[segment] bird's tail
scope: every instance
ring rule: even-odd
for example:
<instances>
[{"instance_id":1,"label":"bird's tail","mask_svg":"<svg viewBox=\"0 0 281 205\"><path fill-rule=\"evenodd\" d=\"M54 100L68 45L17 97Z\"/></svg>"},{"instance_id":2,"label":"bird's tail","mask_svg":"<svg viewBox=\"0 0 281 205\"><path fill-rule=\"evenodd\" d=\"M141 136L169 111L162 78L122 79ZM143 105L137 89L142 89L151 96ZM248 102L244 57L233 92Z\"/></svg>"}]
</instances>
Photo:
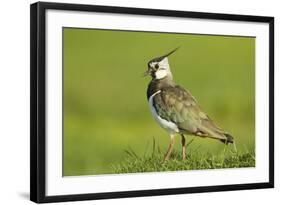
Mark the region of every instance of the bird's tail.
<instances>
[{"instance_id":1,"label":"bird's tail","mask_svg":"<svg viewBox=\"0 0 281 205\"><path fill-rule=\"evenodd\" d=\"M224 144L228 144L229 143L233 144L234 140L233 136L227 133L224 133L224 137L225 135L226 139L220 139Z\"/></svg>"}]
</instances>

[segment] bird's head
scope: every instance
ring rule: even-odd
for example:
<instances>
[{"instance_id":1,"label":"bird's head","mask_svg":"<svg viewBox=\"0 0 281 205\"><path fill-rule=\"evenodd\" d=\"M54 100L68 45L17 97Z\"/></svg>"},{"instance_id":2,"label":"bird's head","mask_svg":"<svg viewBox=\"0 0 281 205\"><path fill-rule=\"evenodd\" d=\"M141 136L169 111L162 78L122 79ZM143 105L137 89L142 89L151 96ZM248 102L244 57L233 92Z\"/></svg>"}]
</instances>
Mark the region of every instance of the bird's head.
<instances>
[{"instance_id":1,"label":"bird's head","mask_svg":"<svg viewBox=\"0 0 281 205\"><path fill-rule=\"evenodd\" d=\"M154 79L162 79L166 77L168 77L172 78L172 73L171 73L169 64L168 60L168 56L169 56L177 50L179 48L176 48L167 54L160 57L157 57L153 59L148 62L148 68L146 72L145 71L144 76L148 76L149 75Z\"/></svg>"}]
</instances>

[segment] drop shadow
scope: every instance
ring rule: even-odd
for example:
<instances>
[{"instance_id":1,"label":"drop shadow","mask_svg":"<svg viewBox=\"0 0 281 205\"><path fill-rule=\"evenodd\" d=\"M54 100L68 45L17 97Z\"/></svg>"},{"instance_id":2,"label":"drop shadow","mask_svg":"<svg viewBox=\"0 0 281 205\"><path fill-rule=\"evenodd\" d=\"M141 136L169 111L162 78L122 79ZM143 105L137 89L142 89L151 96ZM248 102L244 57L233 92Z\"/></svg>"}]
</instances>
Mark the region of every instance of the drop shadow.
<instances>
[{"instance_id":1,"label":"drop shadow","mask_svg":"<svg viewBox=\"0 0 281 205\"><path fill-rule=\"evenodd\" d=\"M30 197L29 193L25 192L19 192L18 194L22 199L29 200L30 198Z\"/></svg>"}]
</instances>

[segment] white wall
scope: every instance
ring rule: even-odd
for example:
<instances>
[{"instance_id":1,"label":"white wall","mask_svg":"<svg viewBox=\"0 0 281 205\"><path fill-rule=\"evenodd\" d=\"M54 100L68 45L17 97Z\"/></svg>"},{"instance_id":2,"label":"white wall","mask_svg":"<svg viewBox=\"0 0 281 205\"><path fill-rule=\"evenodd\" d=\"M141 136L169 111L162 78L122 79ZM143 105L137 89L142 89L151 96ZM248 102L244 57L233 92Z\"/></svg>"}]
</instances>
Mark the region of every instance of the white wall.
<instances>
[{"instance_id":1,"label":"white wall","mask_svg":"<svg viewBox=\"0 0 281 205\"><path fill-rule=\"evenodd\" d=\"M10 1L2 1L0 8L1 21L0 40L0 102L0 157L1 161L0 182L0 204L32 204L28 201L29 187L29 4L34 1L12 0ZM173 0L168 1L158 0L136 0L132 1L126 0L100 0L92 1L88 0L82 1L73 1L69 0L64 2L124 6L196 11L226 13L275 16L275 51L279 57L280 51L280 41L278 37L281 36L281 26L280 21L281 17L280 6L277 0L258 1L250 0L233 0L229 1L223 0L191 0L187 1ZM281 144L280 136L281 130L280 125L276 127L275 143L276 189L241 191L182 195L172 196L150 197L126 199L103 200L93 203L98 204L163 204L222 204L266 204L275 201L280 200L280 179L281 167L280 160L281 152L278 148ZM276 126L281 122L280 115L280 111L281 97L280 93L275 92L275 102L276 106L275 111ZM280 74L280 58L276 58L275 69L276 91L281 87ZM94 204L90 201L83 202L73 202L69 204Z\"/></svg>"}]
</instances>

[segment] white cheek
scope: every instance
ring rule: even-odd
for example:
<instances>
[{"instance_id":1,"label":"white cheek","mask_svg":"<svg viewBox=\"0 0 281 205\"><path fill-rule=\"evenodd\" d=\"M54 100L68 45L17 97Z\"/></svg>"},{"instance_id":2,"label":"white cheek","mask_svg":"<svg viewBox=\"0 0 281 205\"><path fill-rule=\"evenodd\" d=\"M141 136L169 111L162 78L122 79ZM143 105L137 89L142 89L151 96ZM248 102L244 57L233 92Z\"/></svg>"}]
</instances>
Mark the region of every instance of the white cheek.
<instances>
[{"instance_id":1,"label":"white cheek","mask_svg":"<svg viewBox=\"0 0 281 205\"><path fill-rule=\"evenodd\" d=\"M157 70L155 74L156 78L157 79L161 79L167 76L167 71L165 70L158 70L158 72Z\"/></svg>"}]
</instances>

